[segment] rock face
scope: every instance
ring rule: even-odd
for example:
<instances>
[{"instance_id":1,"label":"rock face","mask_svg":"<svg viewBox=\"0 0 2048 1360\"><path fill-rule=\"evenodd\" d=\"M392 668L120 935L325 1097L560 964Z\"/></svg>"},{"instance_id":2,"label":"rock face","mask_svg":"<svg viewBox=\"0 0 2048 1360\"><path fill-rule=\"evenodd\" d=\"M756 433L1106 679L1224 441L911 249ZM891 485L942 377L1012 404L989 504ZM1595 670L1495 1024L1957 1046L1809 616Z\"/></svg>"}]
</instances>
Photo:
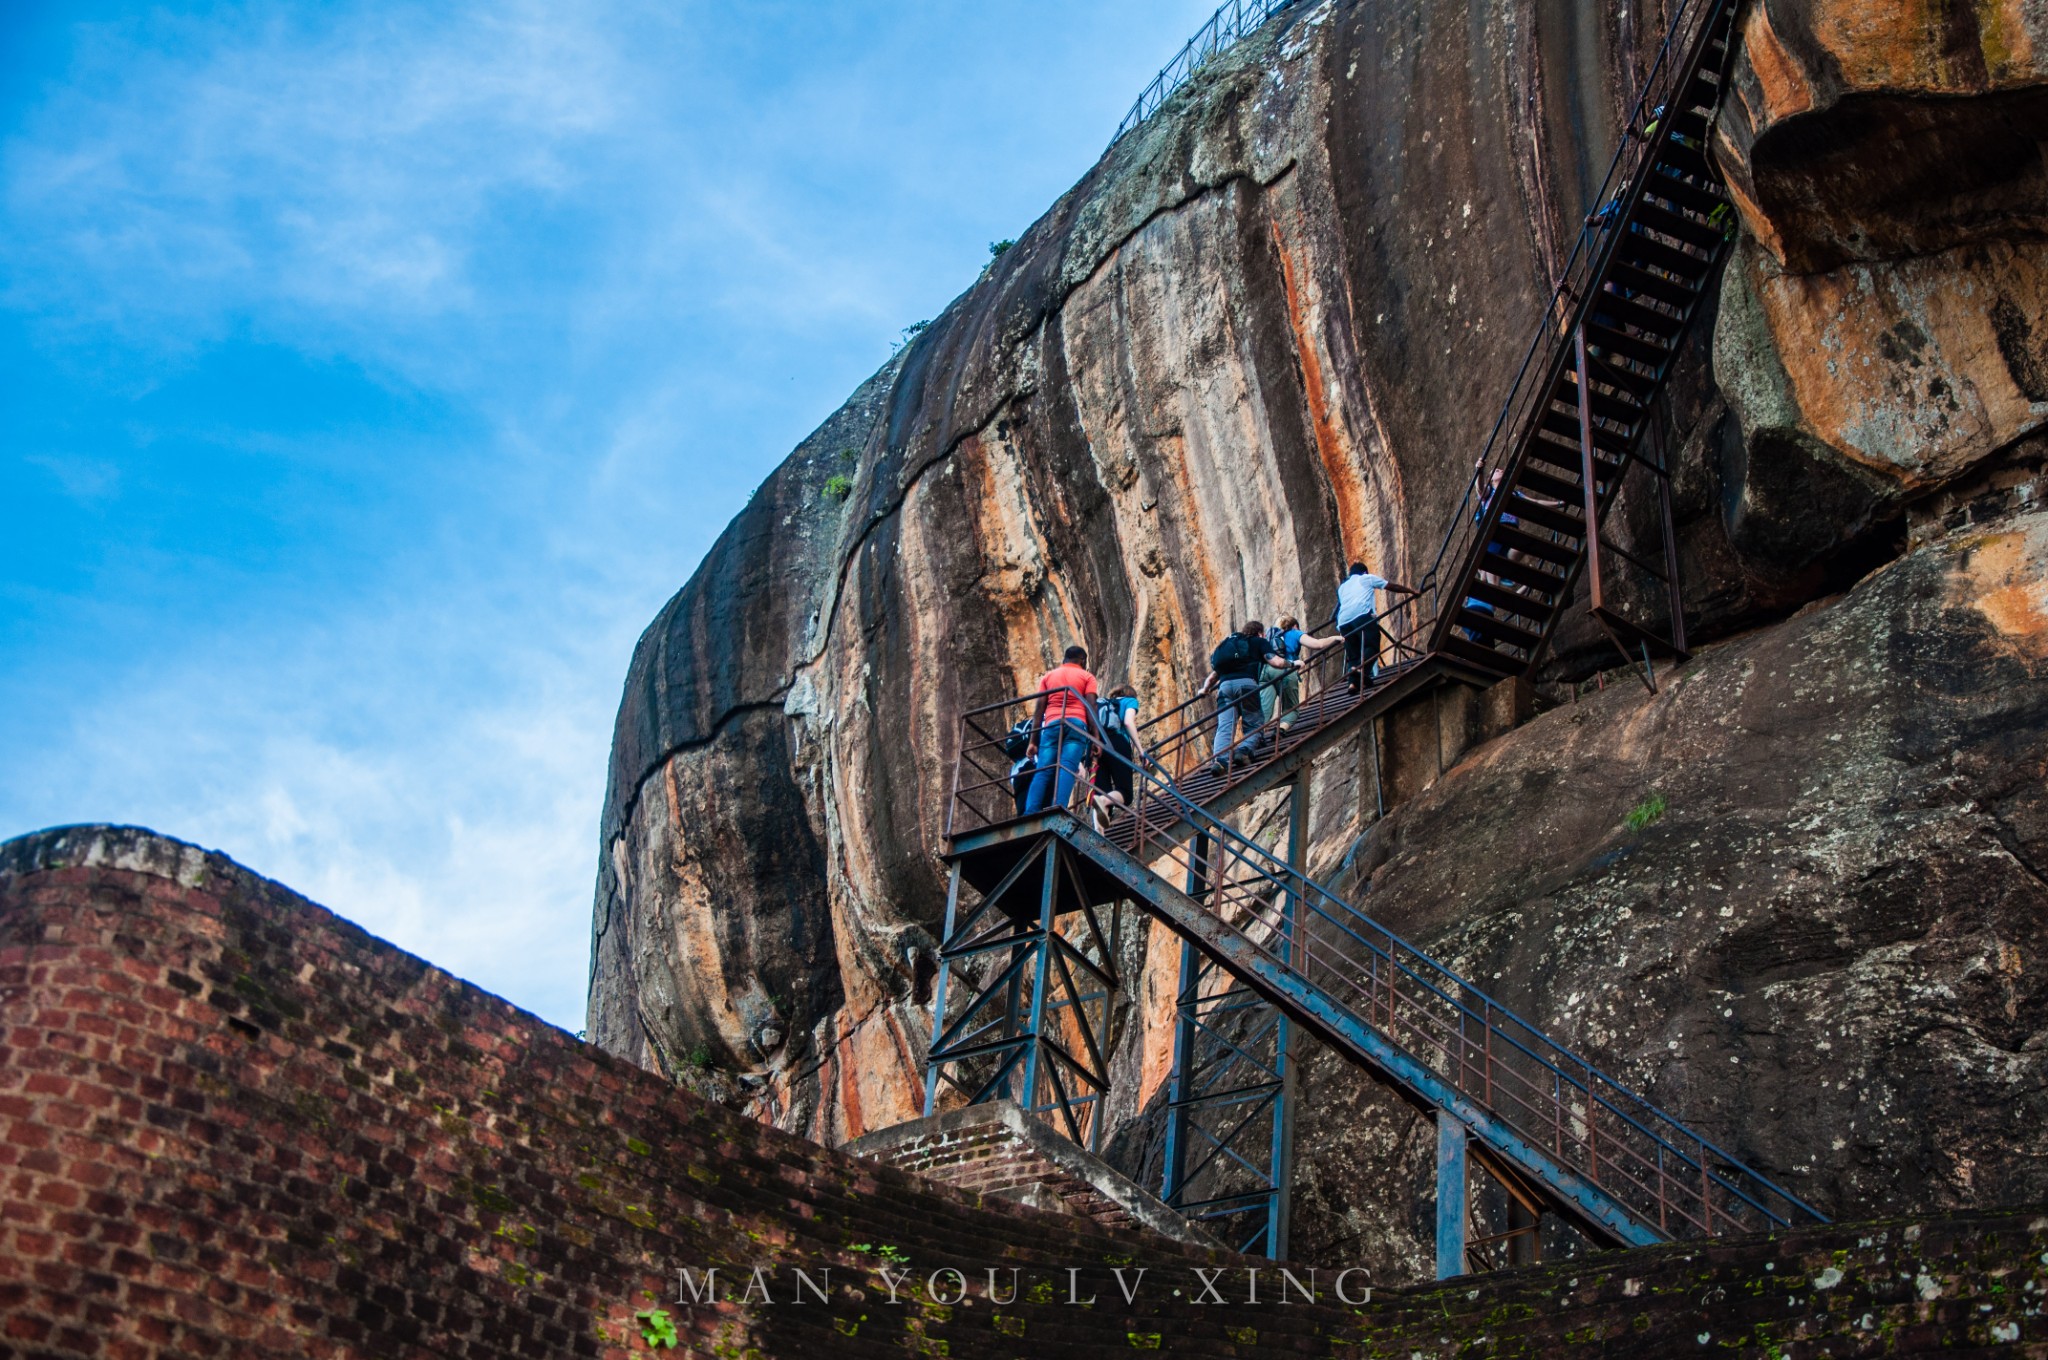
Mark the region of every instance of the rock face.
<instances>
[{"instance_id":1,"label":"rock face","mask_svg":"<svg viewBox=\"0 0 2048 1360\"><path fill-rule=\"evenodd\" d=\"M601 1045L787 1128L834 1143L917 1114L946 802L959 713L1024 690L1074 640L1156 713L1194 690L1213 640L1248 614L1327 618L1340 565L1359 556L1397 580L1426 570L1668 19L1658 6L1603 13L1520 0L1495 5L1299 3L1214 65L1105 159L777 471L643 638L625 688L602 823L589 1030ZM2039 1100L2038 926L2042 820L2022 788L2043 773L2039 542L2035 434L2048 419L2048 322L2039 5L1902 6L1894 17L1845 0L1756 0L1715 142L1742 209L1743 239L1672 386L1680 546L1695 637L1730 638L1656 701L1614 690L1484 748L1380 824L1363 753L1337 751L1316 772L1315 858L1423 941L1453 953L1514 1001L1831 1208L1873 1211L2048 1192L2048 1171L1993 1133L2017 1091ZM1362 1240L1391 1271L1415 1269L1422 1151L1403 1115L1354 1072L1322 1061L1302 1138L1296 1253ZM1164 1074L1176 944L1136 930L1114 1117L1129 1170L1143 1171L1147 1106ZM1613 663L1596 629L1562 631L1549 679ZM1917 548L1831 605L1779 622L1905 549L1909 515ZM1671 810L1630 838L1614 826L1655 788Z\"/></svg>"}]
</instances>

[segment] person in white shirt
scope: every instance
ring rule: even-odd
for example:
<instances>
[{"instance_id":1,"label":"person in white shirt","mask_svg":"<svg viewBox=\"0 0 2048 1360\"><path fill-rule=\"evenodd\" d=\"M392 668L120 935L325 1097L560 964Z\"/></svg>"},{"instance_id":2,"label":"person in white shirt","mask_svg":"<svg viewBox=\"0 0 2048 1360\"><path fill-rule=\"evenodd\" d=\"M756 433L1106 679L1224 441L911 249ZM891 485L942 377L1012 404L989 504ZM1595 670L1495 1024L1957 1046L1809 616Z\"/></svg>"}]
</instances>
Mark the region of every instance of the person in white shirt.
<instances>
[{"instance_id":1,"label":"person in white shirt","mask_svg":"<svg viewBox=\"0 0 2048 1360\"><path fill-rule=\"evenodd\" d=\"M1414 595L1415 590L1370 572L1362 562L1353 562L1348 575L1338 586L1337 626L1346 646L1346 667L1352 692L1357 692L1376 669L1380 640L1376 591L1383 589L1395 594Z\"/></svg>"}]
</instances>

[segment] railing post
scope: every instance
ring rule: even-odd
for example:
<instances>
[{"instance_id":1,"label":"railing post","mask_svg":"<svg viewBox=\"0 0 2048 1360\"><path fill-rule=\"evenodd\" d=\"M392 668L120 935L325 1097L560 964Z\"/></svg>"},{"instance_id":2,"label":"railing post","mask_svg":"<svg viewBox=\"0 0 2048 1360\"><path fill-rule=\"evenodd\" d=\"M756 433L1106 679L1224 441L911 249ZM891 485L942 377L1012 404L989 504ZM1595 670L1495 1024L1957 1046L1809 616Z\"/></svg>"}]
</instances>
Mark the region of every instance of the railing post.
<instances>
[{"instance_id":1,"label":"railing post","mask_svg":"<svg viewBox=\"0 0 2048 1360\"><path fill-rule=\"evenodd\" d=\"M1589 608L1596 614L1605 607L1599 544L1600 529L1599 518L1598 466L1596 457L1590 403L1590 377L1584 329L1582 324L1573 332L1577 375L1578 419L1582 458Z\"/></svg>"},{"instance_id":2,"label":"railing post","mask_svg":"<svg viewBox=\"0 0 2048 1360\"><path fill-rule=\"evenodd\" d=\"M1666 577L1671 623L1670 637L1675 657L1682 660L1689 654L1686 640L1679 560L1672 500L1673 458L1661 421L1659 425L1659 510L1665 550ZM1660 404L1659 410L1667 409Z\"/></svg>"},{"instance_id":3,"label":"railing post","mask_svg":"<svg viewBox=\"0 0 2048 1360\"><path fill-rule=\"evenodd\" d=\"M1660 1231L1669 1234L1667 1207L1669 1199L1668 1176L1665 1165L1665 1149L1660 1140L1657 1149L1657 1193Z\"/></svg>"},{"instance_id":4,"label":"railing post","mask_svg":"<svg viewBox=\"0 0 2048 1360\"><path fill-rule=\"evenodd\" d=\"M1485 1046L1483 1058L1483 1096L1484 1102L1490 1111L1493 1107L1492 1079L1493 1075L1493 1053L1491 1040L1494 1029L1491 1000L1483 1001L1484 1042Z\"/></svg>"},{"instance_id":5,"label":"railing post","mask_svg":"<svg viewBox=\"0 0 2048 1360\"><path fill-rule=\"evenodd\" d=\"M1587 1103L1587 1149L1589 1178L1597 1185L1599 1181L1599 1163L1597 1143L1597 1117L1598 1101L1594 1093L1592 1070L1588 1066L1585 1070L1585 1088Z\"/></svg>"},{"instance_id":6,"label":"railing post","mask_svg":"<svg viewBox=\"0 0 2048 1360\"><path fill-rule=\"evenodd\" d=\"M1712 1186L1706 1148L1703 1142L1696 1140L1696 1151L1701 1169L1702 1217L1705 1235L1711 1236L1713 1232L1712 1219L1713 1215Z\"/></svg>"}]
</instances>

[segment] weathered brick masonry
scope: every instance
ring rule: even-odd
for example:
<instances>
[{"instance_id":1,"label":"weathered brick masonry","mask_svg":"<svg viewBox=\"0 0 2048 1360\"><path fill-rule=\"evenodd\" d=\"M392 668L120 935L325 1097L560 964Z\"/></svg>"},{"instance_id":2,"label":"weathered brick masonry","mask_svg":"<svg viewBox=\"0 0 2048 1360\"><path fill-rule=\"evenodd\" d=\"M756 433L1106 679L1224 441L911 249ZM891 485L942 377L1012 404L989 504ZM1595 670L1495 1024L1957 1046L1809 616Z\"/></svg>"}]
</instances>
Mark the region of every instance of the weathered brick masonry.
<instances>
[{"instance_id":1,"label":"weathered brick masonry","mask_svg":"<svg viewBox=\"0 0 2048 1360\"><path fill-rule=\"evenodd\" d=\"M1152 1347L1187 1355L1713 1355L2048 1354L2040 1307L2048 1272L2048 1214L2010 1213L1614 1255L1438 1289L1382 1293L1363 1309L1275 1302L1270 1269L1251 1308L1241 1270L1224 1283L1232 1307L1193 1307L1191 1266L1228 1264L1220 1254L975 1197L807 1143L708 1106L401 952L229 861L142 831L76 827L0 845L0 1346L21 1357L303 1356L503 1357L649 1354L633 1315L660 1304L675 1312L686 1349L725 1356L1098 1355ZM773 1265L772 1305L675 1306L675 1267L740 1266ZM888 1296L873 1267L906 1253L917 1276L954 1264L977 1276L977 1292L956 1308ZM992 1307L978 1283L990 1265L1024 1270L1025 1298ZM831 1271L829 1305L791 1303L793 1266ZM1147 1267L1136 1303L1125 1306L1108 1267ZM1094 1307L1063 1305L1070 1266Z\"/></svg>"},{"instance_id":2,"label":"weathered brick masonry","mask_svg":"<svg viewBox=\"0 0 2048 1360\"><path fill-rule=\"evenodd\" d=\"M1080 1215L1113 1229L1146 1229L1197 1245L1215 1245L1213 1238L1101 1161L1010 1101L994 1101L949 1111L866 1135L841 1145L845 1151L972 1192Z\"/></svg>"}]
</instances>

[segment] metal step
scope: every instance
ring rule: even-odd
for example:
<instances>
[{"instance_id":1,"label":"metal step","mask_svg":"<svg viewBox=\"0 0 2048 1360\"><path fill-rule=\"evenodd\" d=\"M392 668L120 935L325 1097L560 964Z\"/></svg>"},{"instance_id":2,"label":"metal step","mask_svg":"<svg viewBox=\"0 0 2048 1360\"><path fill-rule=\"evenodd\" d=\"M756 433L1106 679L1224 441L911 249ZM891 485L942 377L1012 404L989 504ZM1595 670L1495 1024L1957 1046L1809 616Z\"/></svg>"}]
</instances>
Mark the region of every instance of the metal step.
<instances>
[{"instance_id":1,"label":"metal step","mask_svg":"<svg viewBox=\"0 0 2048 1360\"><path fill-rule=\"evenodd\" d=\"M1712 261L1654 240L1639 233L1623 233L1615 258L1655 267L1685 279L1697 285L1702 283L1711 267Z\"/></svg>"},{"instance_id":2,"label":"metal step","mask_svg":"<svg viewBox=\"0 0 2048 1360\"><path fill-rule=\"evenodd\" d=\"M1695 183L1671 175L1653 174L1646 180L1646 192L1697 212L1704 216L1727 203L1726 196L1710 183Z\"/></svg>"},{"instance_id":3,"label":"metal step","mask_svg":"<svg viewBox=\"0 0 2048 1360\"><path fill-rule=\"evenodd\" d=\"M1564 447L1544 441L1533 441L1529 447L1530 454L1554 465L1577 472L1581 470L1579 453L1580 429L1576 404L1562 410L1553 404L1546 411L1542 424L1542 429L1564 442ZM1603 480L1619 471L1629 449L1622 436L1605 428L1596 422L1593 427L1593 440L1596 456Z\"/></svg>"},{"instance_id":4,"label":"metal step","mask_svg":"<svg viewBox=\"0 0 2048 1360\"><path fill-rule=\"evenodd\" d=\"M1505 677L1520 673L1527 668L1525 659L1501 652L1483 644L1473 642L1453 633L1443 641L1442 650L1469 666Z\"/></svg>"},{"instance_id":5,"label":"metal step","mask_svg":"<svg viewBox=\"0 0 2048 1360\"><path fill-rule=\"evenodd\" d=\"M1702 151L1667 139L1658 158L1659 164L1702 180L1714 178L1714 169Z\"/></svg>"},{"instance_id":6,"label":"metal step","mask_svg":"<svg viewBox=\"0 0 2048 1360\"><path fill-rule=\"evenodd\" d=\"M1638 336L1669 346L1684 327L1683 320L1614 291L1602 291L1592 305L1591 318L1611 329L1624 326L1632 328Z\"/></svg>"},{"instance_id":7,"label":"metal step","mask_svg":"<svg viewBox=\"0 0 2048 1360\"><path fill-rule=\"evenodd\" d=\"M1588 404L1593 415L1633 430L1647 409L1631 395L1626 397L1600 388L1600 375L1596 372L1587 388ZM1577 412L1579 387L1576 371L1567 369L1553 395L1553 400Z\"/></svg>"},{"instance_id":8,"label":"metal step","mask_svg":"<svg viewBox=\"0 0 2048 1360\"><path fill-rule=\"evenodd\" d=\"M1464 584L1464 594L1471 598L1481 600L1497 609L1514 613L1546 626L1549 619L1555 611L1550 598L1521 594L1503 584L1498 584L1475 577ZM1507 564L1507 576L1519 575L1519 567L1515 564Z\"/></svg>"},{"instance_id":9,"label":"metal step","mask_svg":"<svg viewBox=\"0 0 2048 1360\"><path fill-rule=\"evenodd\" d=\"M1454 616L1456 625L1481 635L1495 642L1520 649L1531 659L1542 640L1539 636L1505 622L1499 616L1462 606Z\"/></svg>"},{"instance_id":10,"label":"metal step","mask_svg":"<svg viewBox=\"0 0 2048 1360\"><path fill-rule=\"evenodd\" d=\"M1499 525L1488 540L1512 552L1520 552L1539 559L1569 566L1577 561L1580 551L1579 544L1561 544L1513 526Z\"/></svg>"},{"instance_id":11,"label":"metal step","mask_svg":"<svg viewBox=\"0 0 2048 1360\"><path fill-rule=\"evenodd\" d=\"M1617 285L1654 298L1677 309L1686 314L1699 297L1699 290L1690 284L1669 278L1662 274L1639 267L1626 261L1616 261L1610 270L1609 281Z\"/></svg>"},{"instance_id":12,"label":"metal step","mask_svg":"<svg viewBox=\"0 0 2048 1360\"><path fill-rule=\"evenodd\" d=\"M1661 372L1671 356L1672 347L1647 338L1631 335L1615 327L1602 325L1596 321L1589 320L1585 326L1589 345L1608 351L1621 354Z\"/></svg>"},{"instance_id":13,"label":"metal step","mask_svg":"<svg viewBox=\"0 0 2048 1360\"><path fill-rule=\"evenodd\" d=\"M1547 528L1579 538L1584 536L1583 502L1562 498L1552 498L1557 504L1546 504L1521 494L1511 494L1503 510L1504 515L1511 515L1520 520L1539 524Z\"/></svg>"},{"instance_id":14,"label":"metal step","mask_svg":"<svg viewBox=\"0 0 2048 1360\"><path fill-rule=\"evenodd\" d=\"M1709 255L1722 242L1722 233L1719 228L1667 210L1646 199L1638 205L1631 219L1646 228L1681 240Z\"/></svg>"},{"instance_id":15,"label":"metal step","mask_svg":"<svg viewBox=\"0 0 2048 1360\"><path fill-rule=\"evenodd\" d=\"M1584 487L1575 475L1571 480L1559 477L1541 465L1525 463L1514 479L1515 485L1566 503L1583 505Z\"/></svg>"}]
</instances>

